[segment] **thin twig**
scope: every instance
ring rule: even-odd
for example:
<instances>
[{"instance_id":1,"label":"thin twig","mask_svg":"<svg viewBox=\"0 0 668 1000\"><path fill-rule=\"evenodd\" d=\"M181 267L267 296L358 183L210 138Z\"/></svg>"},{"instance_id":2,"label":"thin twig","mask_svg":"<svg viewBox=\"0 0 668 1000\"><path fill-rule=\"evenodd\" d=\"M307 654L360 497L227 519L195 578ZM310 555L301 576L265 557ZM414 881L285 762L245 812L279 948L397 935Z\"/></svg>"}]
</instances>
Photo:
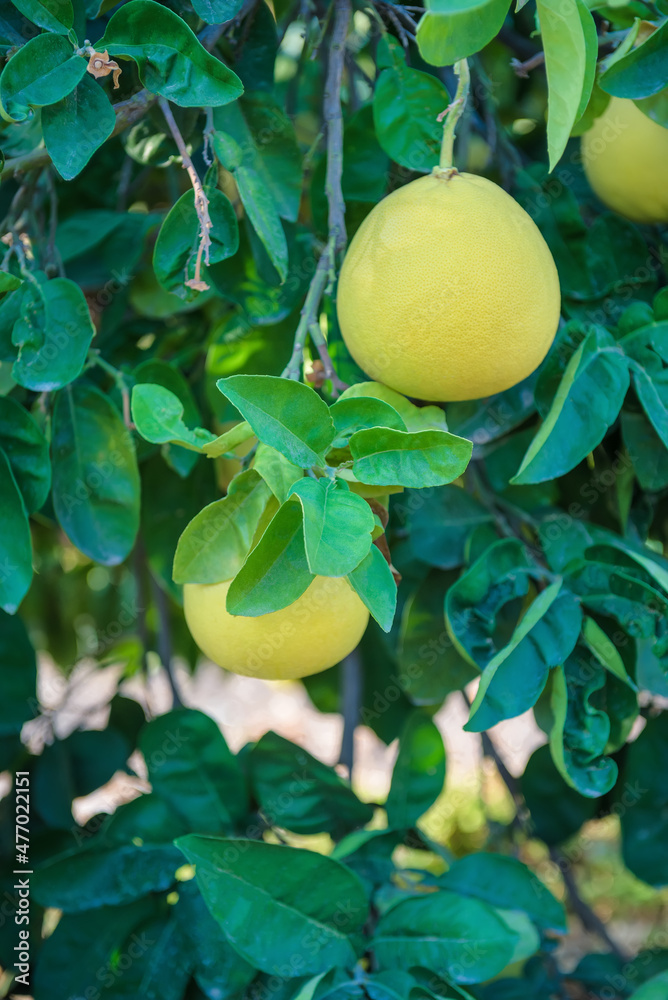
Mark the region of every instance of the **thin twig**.
<instances>
[{"instance_id":1,"label":"thin twig","mask_svg":"<svg viewBox=\"0 0 668 1000\"><path fill-rule=\"evenodd\" d=\"M166 594L149 569L152 594L158 614L158 627L157 640L158 654L167 676L172 693L173 708L183 708L183 703L174 673L171 634L169 615L169 608Z\"/></svg>"},{"instance_id":2,"label":"thin twig","mask_svg":"<svg viewBox=\"0 0 668 1000\"><path fill-rule=\"evenodd\" d=\"M301 313L299 323L295 334L293 348L290 360L282 373L283 377L299 380L301 376L304 349L309 330L313 324L317 323L320 303L328 281L333 245L331 240L321 255L314 275L311 281Z\"/></svg>"},{"instance_id":3,"label":"thin twig","mask_svg":"<svg viewBox=\"0 0 668 1000\"><path fill-rule=\"evenodd\" d=\"M202 278L201 273L202 263L209 264L209 254L211 243L211 235L212 223L209 212L209 202L201 182L188 151L184 140L175 120L168 102L162 96L158 102L181 156L183 166L190 178L194 193L194 203L199 225L199 244L196 259L194 276L191 280L186 276L185 285L197 291L207 291L209 287Z\"/></svg>"},{"instance_id":4,"label":"thin twig","mask_svg":"<svg viewBox=\"0 0 668 1000\"><path fill-rule=\"evenodd\" d=\"M341 184L343 161L343 121L341 103L341 93L345 56L345 44L352 7L350 0L335 0L334 22L330 46L330 55L323 102L323 115L327 133L327 153L326 190L329 211L328 216L329 237L334 240L334 252L335 256L345 248L347 239L345 221L345 203L343 197Z\"/></svg>"},{"instance_id":5,"label":"thin twig","mask_svg":"<svg viewBox=\"0 0 668 1000\"><path fill-rule=\"evenodd\" d=\"M362 698L362 682L361 657L357 648L347 656L341 664L342 680L342 701L343 731L339 758L339 762L347 768L349 778L351 780L354 762L354 734L359 720Z\"/></svg>"},{"instance_id":6,"label":"thin twig","mask_svg":"<svg viewBox=\"0 0 668 1000\"><path fill-rule=\"evenodd\" d=\"M530 71L545 63L545 51L540 51L523 61L513 58L510 64L516 75L522 78L528 78ZM598 46L600 50L607 47L614 47L626 37L628 33L626 29L608 33L598 38Z\"/></svg>"}]
</instances>

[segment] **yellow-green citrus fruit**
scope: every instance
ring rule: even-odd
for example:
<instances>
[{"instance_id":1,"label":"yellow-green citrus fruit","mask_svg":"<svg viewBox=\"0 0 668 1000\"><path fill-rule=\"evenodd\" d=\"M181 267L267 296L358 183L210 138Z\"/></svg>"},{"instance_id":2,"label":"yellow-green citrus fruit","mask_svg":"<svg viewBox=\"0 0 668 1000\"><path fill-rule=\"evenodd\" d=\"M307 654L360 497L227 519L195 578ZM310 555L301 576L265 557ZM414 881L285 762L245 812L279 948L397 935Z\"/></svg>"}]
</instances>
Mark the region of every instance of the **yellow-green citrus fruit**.
<instances>
[{"instance_id":1,"label":"yellow-green citrus fruit","mask_svg":"<svg viewBox=\"0 0 668 1000\"><path fill-rule=\"evenodd\" d=\"M226 599L231 580L215 584L185 584L184 589L184 608L187 624L197 645L207 657L231 672L272 680L298 678L319 672L339 662L356 647L365 630L369 615L366 607L345 578L316 576L302 596L286 608L258 617L232 616L226 609Z\"/></svg>"},{"instance_id":2,"label":"yellow-green citrus fruit","mask_svg":"<svg viewBox=\"0 0 668 1000\"><path fill-rule=\"evenodd\" d=\"M370 212L353 238L342 267L337 296L339 322L345 342L354 359L369 376L406 395L424 400L449 401L481 398L506 389L526 378L543 360L556 334L560 311L559 279L551 253L534 222L516 201L491 181L477 175L456 173L448 177L432 175L418 179L392 193Z\"/></svg>"},{"instance_id":3,"label":"yellow-green citrus fruit","mask_svg":"<svg viewBox=\"0 0 668 1000\"><path fill-rule=\"evenodd\" d=\"M583 136L581 141L583 164L590 185L601 200L610 208L636 222L643 223L668 222L668 131L645 115L632 100L613 97L603 113Z\"/></svg>"}]
</instances>

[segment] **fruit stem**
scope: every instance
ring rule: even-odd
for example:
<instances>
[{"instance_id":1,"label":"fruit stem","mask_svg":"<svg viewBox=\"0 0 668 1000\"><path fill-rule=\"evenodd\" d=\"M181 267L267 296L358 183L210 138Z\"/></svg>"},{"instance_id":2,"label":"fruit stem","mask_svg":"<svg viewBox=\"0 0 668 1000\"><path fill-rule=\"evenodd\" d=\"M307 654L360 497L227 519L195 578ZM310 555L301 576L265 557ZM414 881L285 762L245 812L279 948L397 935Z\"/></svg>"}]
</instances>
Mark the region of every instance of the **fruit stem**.
<instances>
[{"instance_id":1,"label":"fruit stem","mask_svg":"<svg viewBox=\"0 0 668 1000\"><path fill-rule=\"evenodd\" d=\"M453 153L456 126L463 113L468 96L470 83L470 74L467 59L463 59L454 64L455 74L459 77L455 97L446 110L439 116L438 121L444 120L443 135L439 165L432 171L439 176L450 176L455 172Z\"/></svg>"}]
</instances>

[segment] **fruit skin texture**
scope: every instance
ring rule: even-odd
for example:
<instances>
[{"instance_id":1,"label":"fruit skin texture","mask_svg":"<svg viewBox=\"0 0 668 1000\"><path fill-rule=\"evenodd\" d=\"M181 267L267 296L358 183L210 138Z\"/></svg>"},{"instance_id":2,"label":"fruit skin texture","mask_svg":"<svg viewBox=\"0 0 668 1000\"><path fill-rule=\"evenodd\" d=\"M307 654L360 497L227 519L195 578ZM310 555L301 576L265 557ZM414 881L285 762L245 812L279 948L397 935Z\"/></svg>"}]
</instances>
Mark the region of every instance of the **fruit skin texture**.
<instances>
[{"instance_id":1,"label":"fruit skin texture","mask_svg":"<svg viewBox=\"0 0 668 1000\"><path fill-rule=\"evenodd\" d=\"M525 379L543 360L554 338L560 315L560 292L556 268L550 251L533 221L517 202L491 181L473 174L457 173L448 178L427 175L395 191L374 208L355 235L345 257L338 286L337 307L341 330L350 354L369 376L404 394L424 400L449 401L476 399L502 391Z\"/></svg>"},{"instance_id":2,"label":"fruit skin texture","mask_svg":"<svg viewBox=\"0 0 668 1000\"><path fill-rule=\"evenodd\" d=\"M184 608L187 624L196 643L205 655L224 668L235 673L272 680L298 678L319 672L339 662L356 647L364 632L369 618L368 610L345 578L316 576L302 596L286 608L258 617L233 616L226 611L226 599L231 580L215 584L185 584L184 589Z\"/></svg>"},{"instance_id":3,"label":"fruit skin texture","mask_svg":"<svg viewBox=\"0 0 668 1000\"><path fill-rule=\"evenodd\" d=\"M603 114L582 137L581 146L584 169L592 189L607 206L631 220L640 223L668 222L668 130L657 124L640 111L632 100L612 97Z\"/></svg>"}]
</instances>

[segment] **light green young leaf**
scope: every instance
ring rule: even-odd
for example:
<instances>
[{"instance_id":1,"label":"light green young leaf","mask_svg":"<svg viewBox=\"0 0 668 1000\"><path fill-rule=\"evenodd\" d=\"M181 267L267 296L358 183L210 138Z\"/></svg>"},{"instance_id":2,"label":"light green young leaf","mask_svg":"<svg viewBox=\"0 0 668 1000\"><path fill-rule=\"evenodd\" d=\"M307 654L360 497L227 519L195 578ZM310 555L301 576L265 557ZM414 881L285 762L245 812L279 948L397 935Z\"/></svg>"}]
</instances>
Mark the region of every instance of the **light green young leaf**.
<instances>
[{"instance_id":1,"label":"light green young leaf","mask_svg":"<svg viewBox=\"0 0 668 1000\"><path fill-rule=\"evenodd\" d=\"M376 545L372 545L370 551L364 559L348 576L348 580L374 618L385 632L390 632L393 623L397 599L397 587L391 570L385 558Z\"/></svg>"},{"instance_id":2,"label":"light green young leaf","mask_svg":"<svg viewBox=\"0 0 668 1000\"><path fill-rule=\"evenodd\" d=\"M374 485L398 484L415 488L439 486L453 481L465 471L472 453L472 442L441 430L428 430L412 432L378 427L357 431L351 436L349 444L353 458L353 472L360 481Z\"/></svg>"},{"instance_id":3,"label":"light green young leaf","mask_svg":"<svg viewBox=\"0 0 668 1000\"><path fill-rule=\"evenodd\" d=\"M294 464L302 468L324 463L324 456L334 437L334 427L326 404L311 387L299 382L275 376L236 375L217 380L217 387L237 408L248 422L260 441L277 449Z\"/></svg>"},{"instance_id":4,"label":"light green young leaf","mask_svg":"<svg viewBox=\"0 0 668 1000\"><path fill-rule=\"evenodd\" d=\"M252 466L258 471L280 503L287 499L291 486L304 476L303 468L293 464L279 451L265 444L259 443Z\"/></svg>"},{"instance_id":5,"label":"light green young leaf","mask_svg":"<svg viewBox=\"0 0 668 1000\"><path fill-rule=\"evenodd\" d=\"M45 144L54 165L63 179L71 180L81 172L96 151L113 132L116 122L114 110L105 92L98 82L86 73L74 90L61 100L44 108L41 115L42 128Z\"/></svg>"},{"instance_id":6,"label":"light green young leaf","mask_svg":"<svg viewBox=\"0 0 668 1000\"><path fill-rule=\"evenodd\" d=\"M202 428L189 429L183 422L184 404L175 394L162 385L149 383L139 383L133 387L131 401L131 414L138 432L145 440L155 443L174 443L194 451L203 452L203 446L216 441L216 435Z\"/></svg>"},{"instance_id":7,"label":"light green young leaf","mask_svg":"<svg viewBox=\"0 0 668 1000\"><path fill-rule=\"evenodd\" d=\"M238 573L250 551L260 518L271 495L269 487L255 470L251 469L235 477L230 484L227 496L208 505L189 523L179 539L174 559L173 578L177 584L193 583L211 584L230 579Z\"/></svg>"},{"instance_id":8,"label":"light green young leaf","mask_svg":"<svg viewBox=\"0 0 668 1000\"><path fill-rule=\"evenodd\" d=\"M15 613L28 590L32 580L32 549L31 536L27 513L19 487L14 476L10 462L4 451L0 446L0 522L2 526L2 534L0 540L0 562L2 569L0 576L0 607L10 614Z\"/></svg>"},{"instance_id":9,"label":"light green young leaf","mask_svg":"<svg viewBox=\"0 0 668 1000\"><path fill-rule=\"evenodd\" d=\"M592 59L595 68L597 53L587 43L594 22L583 0L572 0L566 4L558 0L537 0L537 6L545 58L548 83L548 121L547 130L550 170L554 169L563 153L575 123L587 104L593 84L593 76L591 72ZM589 92L585 95L585 83Z\"/></svg>"},{"instance_id":10,"label":"light green young leaf","mask_svg":"<svg viewBox=\"0 0 668 1000\"><path fill-rule=\"evenodd\" d=\"M332 447L341 448L346 447L354 431L377 426L383 426L401 430L407 429L403 419L394 407L378 398L368 397L349 397L338 399L330 408L330 414L334 423L336 434Z\"/></svg>"},{"instance_id":11,"label":"light green young leaf","mask_svg":"<svg viewBox=\"0 0 668 1000\"><path fill-rule=\"evenodd\" d=\"M117 9L109 21L103 38L96 43L99 50L108 50L110 57L130 57L137 63L140 79L149 90L182 107L220 106L239 97L243 89L240 80L222 61L207 52L184 20L168 8L151 0L134 0Z\"/></svg>"},{"instance_id":12,"label":"light green young leaf","mask_svg":"<svg viewBox=\"0 0 668 1000\"><path fill-rule=\"evenodd\" d=\"M547 416L529 447L518 472L510 482L517 485L545 482L569 472L599 444L618 415L629 384L629 372L624 356L611 335L602 327L595 327L571 357Z\"/></svg>"},{"instance_id":13,"label":"light green young leaf","mask_svg":"<svg viewBox=\"0 0 668 1000\"><path fill-rule=\"evenodd\" d=\"M312 574L338 577L348 575L365 557L371 548L374 519L370 505L361 497L351 492L342 480L302 478L291 487L289 495L298 499L303 510L305 549L309 568Z\"/></svg>"},{"instance_id":14,"label":"light green young leaf","mask_svg":"<svg viewBox=\"0 0 668 1000\"><path fill-rule=\"evenodd\" d=\"M604 630L590 616L585 616L583 622L583 638L584 642L602 666L615 676L634 690L637 690L637 686L628 673L618 649Z\"/></svg>"},{"instance_id":15,"label":"light green young leaf","mask_svg":"<svg viewBox=\"0 0 668 1000\"><path fill-rule=\"evenodd\" d=\"M74 49L70 41L58 34L44 33L33 37L15 53L6 65L0 76L0 100L5 117L15 121L23 121L29 116L31 108L53 104L63 99L75 88L86 72L86 61L82 56L74 54Z\"/></svg>"},{"instance_id":16,"label":"light green young leaf","mask_svg":"<svg viewBox=\"0 0 668 1000\"><path fill-rule=\"evenodd\" d=\"M427 13L420 19L417 35L418 48L423 59L432 65L447 66L476 53L486 46L500 31L510 6L509 0L429 0Z\"/></svg>"},{"instance_id":17,"label":"light green young leaf","mask_svg":"<svg viewBox=\"0 0 668 1000\"><path fill-rule=\"evenodd\" d=\"M258 543L248 556L229 588L226 603L229 614L253 617L270 613L286 607L298 599L306 590L314 578L309 569L305 551L302 506L295 500L291 499L283 503L268 525Z\"/></svg>"},{"instance_id":18,"label":"light green young leaf","mask_svg":"<svg viewBox=\"0 0 668 1000\"><path fill-rule=\"evenodd\" d=\"M437 405L430 405L418 407L400 393L379 382L369 381L354 384L345 390L338 399L332 410L341 403L353 399L358 400L375 399L386 403L399 414L407 430L412 431L419 431L431 429L447 430L445 411ZM396 422L387 423L383 420L378 420L379 425L394 427ZM362 426L374 426L365 424Z\"/></svg>"}]
</instances>

